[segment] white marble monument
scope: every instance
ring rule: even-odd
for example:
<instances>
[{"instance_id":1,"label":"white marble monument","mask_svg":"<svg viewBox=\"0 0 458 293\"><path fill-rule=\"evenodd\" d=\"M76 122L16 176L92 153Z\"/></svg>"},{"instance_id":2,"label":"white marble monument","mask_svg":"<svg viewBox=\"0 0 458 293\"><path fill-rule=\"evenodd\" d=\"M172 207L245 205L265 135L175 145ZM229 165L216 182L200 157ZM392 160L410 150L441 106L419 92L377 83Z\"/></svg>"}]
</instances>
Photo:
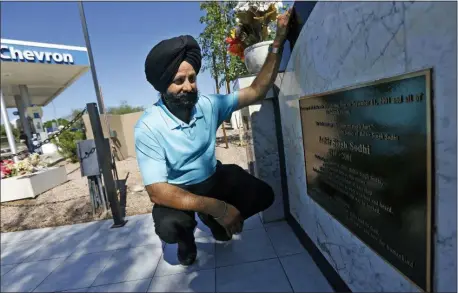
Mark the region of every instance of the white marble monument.
<instances>
[{"instance_id":1,"label":"white marble monument","mask_svg":"<svg viewBox=\"0 0 458 293\"><path fill-rule=\"evenodd\" d=\"M411 292L422 291L356 237L310 198L307 192L302 132L298 99L302 97L427 68L433 68L434 137L435 181L435 216L433 292L457 292L457 177L456 169L457 155L457 121L456 117L457 101L457 2L318 2L303 28L292 53L282 82L279 99L287 176L288 196L292 215L352 291L359 292L366 291Z\"/></svg>"},{"instance_id":2,"label":"white marble monument","mask_svg":"<svg viewBox=\"0 0 458 293\"><path fill-rule=\"evenodd\" d=\"M254 175L270 185L275 193L275 200L272 206L260 213L262 221L266 223L277 221L284 219L283 195L280 168L278 144L278 135L276 127L275 113L278 112L278 106L274 101L277 97L278 87L284 74L280 73L275 82L275 89L271 88L262 102L247 107L239 111L241 115L241 120L245 121L244 125L246 137L246 148L249 167L249 171ZM248 76L237 80L235 88L237 90L250 86L256 76Z\"/></svg>"}]
</instances>

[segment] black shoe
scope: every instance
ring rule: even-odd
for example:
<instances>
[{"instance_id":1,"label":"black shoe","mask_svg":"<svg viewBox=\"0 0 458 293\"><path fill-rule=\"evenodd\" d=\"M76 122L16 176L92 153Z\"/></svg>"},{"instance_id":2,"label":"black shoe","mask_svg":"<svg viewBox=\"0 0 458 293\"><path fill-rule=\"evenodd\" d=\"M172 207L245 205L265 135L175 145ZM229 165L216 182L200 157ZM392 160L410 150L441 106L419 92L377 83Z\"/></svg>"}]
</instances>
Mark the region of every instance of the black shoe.
<instances>
[{"instance_id":1,"label":"black shoe","mask_svg":"<svg viewBox=\"0 0 458 293\"><path fill-rule=\"evenodd\" d=\"M232 235L230 236L229 236L224 228L214 219L210 216L205 214L198 213L198 216L203 223L210 228L210 229L215 240L220 241L228 241L232 239Z\"/></svg>"},{"instance_id":2,"label":"black shoe","mask_svg":"<svg viewBox=\"0 0 458 293\"><path fill-rule=\"evenodd\" d=\"M179 242L178 245L178 251L177 253L178 259L181 265L186 266L192 265L196 259L197 255L197 248L194 240L187 243L183 242Z\"/></svg>"}]
</instances>

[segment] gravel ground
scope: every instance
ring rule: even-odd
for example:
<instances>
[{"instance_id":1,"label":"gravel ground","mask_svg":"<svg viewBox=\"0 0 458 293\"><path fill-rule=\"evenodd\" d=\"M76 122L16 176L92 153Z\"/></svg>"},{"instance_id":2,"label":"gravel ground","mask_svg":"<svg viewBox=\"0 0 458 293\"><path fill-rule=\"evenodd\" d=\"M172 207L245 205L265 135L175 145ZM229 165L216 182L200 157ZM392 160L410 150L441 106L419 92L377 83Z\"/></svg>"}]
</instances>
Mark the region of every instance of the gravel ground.
<instances>
[{"instance_id":1,"label":"gravel ground","mask_svg":"<svg viewBox=\"0 0 458 293\"><path fill-rule=\"evenodd\" d=\"M81 177L79 164L59 163L65 166L68 176L68 181L38 196L37 198L4 203L0 205L1 221L0 232L6 232L17 231L87 222L112 217L110 212L107 216L100 213L93 217L89 195L87 177ZM127 175L127 189L126 216L150 213L152 205L142 184L141 178L135 158L129 158L125 160L117 162L117 167L119 179L125 179ZM225 148L222 132L220 128L217 134L216 155L218 160L225 164L231 163L240 165L243 169L247 169L246 148L239 146L238 130L226 130L230 148Z\"/></svg>"}]
</instances>

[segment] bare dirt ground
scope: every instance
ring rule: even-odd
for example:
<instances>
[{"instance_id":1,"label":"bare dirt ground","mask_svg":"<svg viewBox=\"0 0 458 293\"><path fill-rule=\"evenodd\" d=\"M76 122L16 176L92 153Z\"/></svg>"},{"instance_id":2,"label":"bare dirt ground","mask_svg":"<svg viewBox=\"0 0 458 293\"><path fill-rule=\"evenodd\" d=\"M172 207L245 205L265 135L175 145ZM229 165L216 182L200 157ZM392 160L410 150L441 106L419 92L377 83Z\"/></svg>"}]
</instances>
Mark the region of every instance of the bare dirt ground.
<instances>
[{"instance_id":1,"label":"bare dirt ground","mask_svg":"<svg viewBox=\"0 0 458 293\"><path fill-rule=\"evenodd\" d=\"M81 172L79 168L79 163L73 164L62 162L61 165L65 165L68 176L68 181L61 185L40 195L34 199L21 200L12 202L2 203L0 207L1 220L0 231L5 232L17 231L73 224L98 220L104 218L111 218L111 213L104 216L101 212L94 217L92 212L87 181L87 177L81 177ZM117 167L119 179L125 179L128 173L127 186L126 216L150 213L152 205L146 193L143 189L142 181L135 158L130 158L117 162ZM245 147L239 147L239 136L237 130L226 130L230 147L226 150L221 128L217 133L216 156L223 164L235 163L247 170L247 163Z\"/></svg>"}]
</instances>

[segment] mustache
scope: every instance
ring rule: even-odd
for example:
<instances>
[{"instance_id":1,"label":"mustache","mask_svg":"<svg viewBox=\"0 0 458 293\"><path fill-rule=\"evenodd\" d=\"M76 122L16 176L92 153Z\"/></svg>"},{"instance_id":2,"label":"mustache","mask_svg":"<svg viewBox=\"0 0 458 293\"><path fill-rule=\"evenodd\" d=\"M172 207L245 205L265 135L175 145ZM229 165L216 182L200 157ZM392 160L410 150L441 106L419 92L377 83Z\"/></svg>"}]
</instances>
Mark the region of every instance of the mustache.
<instances>
[{"instance_id":1,"label":"mustache","mask_svg":"<svg viewBox=\"0 0 458 293\"><path fill-rule=\"evenodd\" d=\"M196 92L183 93L175 94L165 93L164 92L163 97L166 102L172 106L191 108L197 103L198 97L198 91L194 91Z\"/></svg>"}]
</instances>

